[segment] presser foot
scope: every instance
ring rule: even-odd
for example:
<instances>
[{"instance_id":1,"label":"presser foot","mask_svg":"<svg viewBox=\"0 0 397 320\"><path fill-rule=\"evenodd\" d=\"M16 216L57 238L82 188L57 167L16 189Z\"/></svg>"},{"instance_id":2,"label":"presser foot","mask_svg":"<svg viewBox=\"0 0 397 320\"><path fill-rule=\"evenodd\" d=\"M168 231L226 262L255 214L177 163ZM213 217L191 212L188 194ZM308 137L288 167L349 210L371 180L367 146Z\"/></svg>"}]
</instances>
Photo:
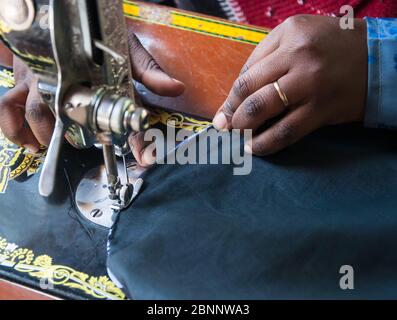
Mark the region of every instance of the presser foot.
<instances>
[{"instance_id":1,"label":"presser foot","mask_svg":"<svg viewBox=\"0 0 397 320\"><path fill-rule=\"evenodd\" d=\"M119 175L121 186L118 190L118 195L117 199L110 199L109 194L108 183L106 169L104 165L94 168L87 172L78 185L75 196L75 202L79 213L86 219L96 224L107 228L111 228L115 222L119 213L128 207L139 193L143 184L143 180L139 177L143 171L139 168L130 168L126 170L120 162L118 164L120 175ZM126 175L128 173L128 180Z\"/></svg>"}]
</instances>

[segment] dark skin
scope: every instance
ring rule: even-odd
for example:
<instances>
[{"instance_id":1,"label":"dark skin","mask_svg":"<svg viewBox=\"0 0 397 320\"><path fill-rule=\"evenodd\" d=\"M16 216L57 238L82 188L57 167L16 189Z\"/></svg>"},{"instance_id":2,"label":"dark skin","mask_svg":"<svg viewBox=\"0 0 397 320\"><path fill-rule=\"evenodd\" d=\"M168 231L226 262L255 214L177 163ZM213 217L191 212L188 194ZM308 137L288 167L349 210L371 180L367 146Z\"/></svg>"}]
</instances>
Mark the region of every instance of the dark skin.
<instances>
[{"instance_id":1,"label":"dark skin","mask_svg":"<svg viewBox=\"0 0 397 320\"><path fill-rule=\"evenodd\" d=\"M54 126L54 117L48 106L44 103L39 94L37 88L37 79L26 65L18 58L14 56L13 63L16 86L0 99L0 127L7 138L11 141L26 148L32 153L36 153L40 150L40 145L47 146L49 145ZM165 73L152 57L144 48L134 34L129 33L129 42L133 74L133 78L137 81L142 83L153 92L160 95L173 97L181 95L185 89L184 84L177 80L172 78ZM134 148L134 154L139 161L141 157L140 148Z\"/></svg>"},{"instance_id":2,"label":"dark skin","mask_svg":"<svg viewBox=\"0 0 397 320\"><path fill-rule=\"evenodd\" d=\"M320 127L337 124L363 121L367 86L367 56L366 23L360 19L355 19L354 30L345 30L340 27L338 18L309 15L299 15L290 18L273 30L263 42L258 45L246 63L223 105L219 109L213 121L214 126L219 130L242 129L253 129L253 139L245 144L245 152L261 156L273 154L289 146ZM143 165L149 165L155 162L154 146L150 145L142 152L141 161ZM290 101L286 108L273 84L276 80ZM276 122L264 131L260 128L266 122L278 117ZM132 143L140 148L146 147L138 135Z\"/></svg>"},{"instance_id":3,"label":"dark skin","mask_svg":"<svg viewBox=\"0 0 397 320\"><path fill-rule=\"evenodd\" d=\"M341 30L338 18L307 15L298 15L290 18L273 30L268 36L254 51L246 63L225 102L220 108L213 122L215 127L220 130L241 129L252 129L254 133L252 141L246 142L245 151L262 156L275 153L296 142L306 135L323 126L337 124L363 121L367 86L367 57L366 24L363 20L355 19L354 30ZM17 83L17 87L0 100L0 127L11 140L27 147L33 151L37 151L39 144L48 145L53 123L50 114L37 98L34 80L27 69L15 61ZM130 35L130 41L134 54L132 58L135 79L141 82L154 92L162 95L177 96L183 92L185 85L167 76L139 43L134 35ZM153 164L155 159L154 146L143 141L143 132L130 136L134 155L140 164L146 166ZM276 80L289 100L289 106L285 107L273 84ZM266 121L284 115L265 131L258 130ZM30 125L27 129L23 127L25 117Z\"/></svg>"},{"instance_id":4,"label":"dark skin","mask_svg":"<svg viewBox=\"0 0 397 320\"><path fill-rule=\"evenodd\" d=\"M262 156L277 152L294 143L311 132L323 126L351 122L363 121L367 82L367 57L366 24L363 20L355 19L355 30L345 30L341 29L337 18L308 15L290 17L270 33L266 40L257 47L248 60L225 102L219 110L214 119L214 126L218 129L254 129L254 138L245 145L245 151ZM257 131L265 121L278 116L284 112L288 113L264 132ZM273 84L276 80L290 101L287 110Z\"/></svg>"}]
</instances>

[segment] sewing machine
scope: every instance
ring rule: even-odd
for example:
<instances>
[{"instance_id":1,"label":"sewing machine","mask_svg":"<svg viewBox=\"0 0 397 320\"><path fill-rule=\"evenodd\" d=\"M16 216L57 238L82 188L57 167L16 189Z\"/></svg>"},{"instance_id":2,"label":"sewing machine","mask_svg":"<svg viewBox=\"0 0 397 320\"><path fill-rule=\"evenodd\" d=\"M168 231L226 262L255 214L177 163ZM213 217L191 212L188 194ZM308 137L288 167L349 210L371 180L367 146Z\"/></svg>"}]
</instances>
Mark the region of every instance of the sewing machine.
<instances>
[{"instance_id":1,"label":"sewing machine","mask_svg":"<svg viewBox=\"0 0 397 320\"><path fill-rule=\"evenodd\" d=\"M148 127L148 114L146 110L135 105L126 29L123 17L122 1L116 0L78 1L32 0L2 1L0 3L0 18L8 32L3 34L2 39L15 54L25 61L39 78L39 91L44 101L48 103L56 119L55 128L43 167L39 184L39 191L42 196L48 197L54 192L57 166L65 134L70 143L81 150L95 145L103 150L104 165L87 173L76 193L76 202L81 213L88 219L110 228L115 219L115 214L129 206L142 184L142 179L130 180L125 156L129 151L127 140L128 134L133 131L140 131ZM115 155L123 158L123 163L119 165Z\"/></svg>"},{"instance_id":2,"label":"sewing machine","mask_svg":"<svg viewBox=\"0 0 397 320\"><path fill-rule=\"evenodd\" d=\"M95 299L156 298L171 299L232 297L252 299L254 294L267 299L270 292L294 298L359 298L363 291L388 294L395 292L395 244L396 173L395 132L365 129L349 125L323 129L283 152L268 159L254 158L258 171L242 180L228 179L228 167L208 167L206 171L180 166L157 166L145 179L145 189L135 203L120 214L116 230L110 238L108 230L81 218L75 205L78 191L84 181L96 183L87 172L101 167L100 150L94 148L78 150L65 144L59 167L64 171L55 188L61 195L53 200L37 195L39 160L0 135L0 197L0 298L42 298ZM163 98L150 93L141 85L136 86L145 103L163 108L156 121L164 125L167 119L176 120L176 126L194 131L207 124L218 108L254 47L266 36L267 30L170 9L125 0L123 9L126 23L165 71L186 84L186 92L178 98ZM95 92L98 87L117 92L117 84L105 78L107 59L117 62L123 51L111 46L102 33L102 41L86 46L75 40L88 39L74 33L86 28L70 28L71 23L87 21L72 14L77 7L66 7L58 11L50 10L48 26L55 14L59 42L55 42L57 55L52 52L51 30L37 28L29 37L27 31L12 31L9 24L0 23L0 30L16 53L23 58L40 77L40 88L60 120L61 128L75 145L87 146L102 142L103 132L117 146L122 147L125 136L106 126L93 128L84 116L93 121L97 104L88 103L90 95L94 101L102 101ZM15 15L14 30L39 21L46 25L46 10L40 10L39 2L27 1L14 1L23 15ZM357 267L360 290L339 290L338 269L347 263ZM13 87L9 58L2 56L0 48L0 96ZM95 60L76 62L71 54L77 49ZM114 184L105 174L105 196L122 194L107 189ZM122 162L118 174L121 186L127 184L122 176L125 167ZM53 0L57 6L81 2ZM256 200L262 190L266 193L264 204ZM49 194L51 183L40 188L43 194ZM124 280L122 290L111 276ZM56 102L71 102L72 109ZM58 81L58 64L64 67ZM57 101L57 87L64 98ZM7 20L2 7L0 20ZM101 71L88 68L99 64ZM117 94L119 101L129 94ZM76 101L82 104L83 109L75 108ZM49 157L59 154L50 149ZM40 291L26 290L22 285ZM109 200L119 205L120 199Z\"/></svg>"},{"instance_id":3,"label":"sewing machine","mask_svg":"<svg viewBox=\"0 0 397 320\"><path fill-rule=\"evenodd\" d=\"M82 212L83 206L79 206L78 195L88 194L88 204L92 203L92 194L99 194L108 208L118 201L109 199L108 183L100 150L96 148L77 150L65 142L59 162L58 179L52 197L42 197L36 189L39 182L41 157L24 153L23 149L7 142L0 132L0 174L8 171L6 180L0 180L0 229L0 278L10 281L10 283L0 281L0 299L12 297L11 290L21 289L16 283L59 298L78 299L122 299L126 296L108 277L106 264L107 254L108 229L100 226L112 225L112 215L94 212L92 217L88 205L85 218ZM144 104L156 107L159 112L151 115L150 125L165 126L168 120L173 120L177 128L196 131L206 127L220 105L254 46L266 36L268 30L233 23L215 18L139 2L123 1L123 17L114 22L115 13L106 13L112 31L125 21L128 31L133 31L163 69L173 77L184 82L186 86L184 94L177 98L161 97L150 92L141 83L135 86ZM45 93L56 92L57 80L57 62L52 53L51 30L38 28L28 36L28 30L18 32L25 37L15 38L16 33L0 23L0 29L14 49L25 60L41 79L40 88L44 93L43 98L53 99L55 108L56 94L51 96ZM76 65L70 54L76 29L70 30L71 21L77 21L71 7L56 15L65 26L59 28L63 39L59 39L58 50L62 50L64 65L67 57L68 77L76 74L85 88L75 95L74 87L67 85L71 90L65 93L64 98L84 102L90 90L95 90L97 83L92 74L86 74L89 64L83 61L81 67ZM97 145L95 131L70 118L65 109L61 119L72 126L66 132L68 139L78 146L81 137L91 137ZM0 96L13 87L11 60L0 43ZM38 6L39 1L35 1L35 21L51 27L51 13L43 0L43 7ZM101 43L117 49L126 40L115 34L114 47L103 36ZM105 67L107 60L117 60L118 54L114 57L92 45L96 53L102 53ZM124 162L118 159L118 175L125 186ZM118 140L119 135L112 132L111 136L115 145L122 146L124 142ZM128 168L131 184L137 181L134 176L135 170ZM140 195L153 188L146 177L145 188ZM132 206L122 211L120 218L133 212ZM55 0L54 4L69 3L80 2ZM112 80L112 76L101 80L103 85ZM18 292L15 296L22 299L26 294ZM132 99L132 85L126 87ZM123 47L114 51L123 56ZM93 192L83 193L85 185ZM101 76L109 72L103 66ZM153 206L163 206L154 199ZM87 81L94 81L92 87L87 86ZM106 1L105 6L116 2ZM95 185L102 187L94 190Z\"/></svg>"}]
</instances>

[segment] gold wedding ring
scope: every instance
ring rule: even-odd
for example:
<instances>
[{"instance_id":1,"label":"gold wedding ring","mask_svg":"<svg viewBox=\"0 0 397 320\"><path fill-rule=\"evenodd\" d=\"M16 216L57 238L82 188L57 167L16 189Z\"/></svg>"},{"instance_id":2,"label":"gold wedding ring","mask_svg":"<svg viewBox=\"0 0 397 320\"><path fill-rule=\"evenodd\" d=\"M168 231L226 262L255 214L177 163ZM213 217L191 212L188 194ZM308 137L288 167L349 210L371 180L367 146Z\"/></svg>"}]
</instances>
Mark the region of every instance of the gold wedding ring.
<instances>
[{"instance_id":1,"label":"gold wedding ring","mask_svg":"<svg viewBox=\"0 0 397 320\"><path fill-rule=\"evenodd\" d=\"M274 82L273 84L281 99L285 107L288 107L289 105L289 101L286 95L282 90L279 85L278 81Z\"/></svg>"}]
</instances>

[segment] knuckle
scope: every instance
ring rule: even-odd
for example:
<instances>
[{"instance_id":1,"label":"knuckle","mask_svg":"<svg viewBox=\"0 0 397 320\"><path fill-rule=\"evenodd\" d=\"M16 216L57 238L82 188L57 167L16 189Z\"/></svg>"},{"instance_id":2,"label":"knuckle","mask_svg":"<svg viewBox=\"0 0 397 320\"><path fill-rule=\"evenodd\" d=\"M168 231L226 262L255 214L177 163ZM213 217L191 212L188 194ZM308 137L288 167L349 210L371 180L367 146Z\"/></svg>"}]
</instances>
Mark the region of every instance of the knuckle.
<instances>
[{"instance_id":1,"label":"knuckle","mask_svg":"<svg viewBox=\"0 0 397 320\"><path fill-rule=\"evenodd\" d=\"M304 33L297 37L297 38L294 50L297 52L301 52L306 53L310 52L314 49L315 45L315 42L312 36L312 35Z\"/></svg>"},{"instance_id":2,"label":"knuckle","mask_svg":"<svg viewBox=\"0 0 397 320\"><path fill-rule=\"evenodd\" d=\"M240 72L240 75L242 75L248 71L249 69L249 65L247 64L245 64L242 68Z\"/></svg>"},{"instance_id":3,"label":"knuckle","mask_svg":"<svg viewBox=\"0 0 397 320\"><path fill-rule=\"evenodd\" d=\"M11 130L7 132L7 136L8 140L9 140L17 144L18 144L20 139L19 138L18 132L15 131L15 130Z\"/></svg>"},{"instance_id":4,"label":"knuckle","mask_svg":"<svg viewBox=\"0 0 397 320\"><path fill-rule=\"evenodd\" d=\"M160 68L156 61L155 62L154 58L149 55L147 55L146 59L146 63L145 63L147 71L148 70L159 70Z\"/></svg>"},{"instance_id":5,"label":"knuckle","mask_svg":"<svg viewBox=\"0 0 397 320\"><path fill-rule=\"evenodd\" d=\"M157 63L153 58L146 50L142 45L138 38L137 39L136 35L131 31L128 32L129 43L129 47L133 61L141 68L145 71L151 70L160 69L159 65Z\"/></svg>"},{"instance_id":6,"label":"knuckle","mask_svg":"<svg viewBox=\"0 0 397 320\"><path fill-rule=\"evenodd\" d=\"M12 89L6 94L4 95L0 98L0 108L2 109L6 109L9 105L13 104L13 99L9 97L8 93L12 92L10 91L15 89Z\"/></svg>"},{"instance_id":7,"label":"knuckle","mask_svg":"<svg viewBox=\"0 0 397 320\"><path fill-rule=\"evenodd\" d=\"M18 126L16 122L12 121L8 115L9 115L7 108L6 109L7 104L4 98L0 100L0 128L3 132L4 135L11 141L18 144L19 142L19 136L20 128L18 128Z\"/></svg>"},{"instance_id":8,"label":"knuckle","mask_svg":"<svg viewBox=\"0 0 397 320\"><path fill-rule=\"evenodd\" d=\"M136 36L134 32L132 30L128 30L127 32L128 38L128 46L130 50L130 51L135 52L136 50L140 50L142 46L139 40Z\"/></svg>"},{"instance_id":9,"label":"knuckle","mask_svg":"<svg viewBox=\"0 0 397 320\"><path fill-rule=\"evenodd\" d=\"M17 83L18 83L25 80L27 77L28 79L29 70L25 63L20 59L14 57L14 76Z\"/></svg>"},{"instance_id":10,"label":"knuckle","mask_svg":"<svg viewBox=\"0 0 397 320\"><path fill-rule=\"evenodd\" d=\"M284 20L283 25L288 28L292 28L295 25L296 21L296 16L292 16L288 17L288 18Z\"/></svg>"},{"instance_id":11,"label":"knuckle","mask_svg":"<svg viewBox=\"0 0 397 320\"><path fill-rule=\"evenodd\" d=\"M17 144L21 144L22 143L21 138L21 128L14 124L11 124L1 129L5 130L4 131L4 135L11 141Z\"/></svg>"},{"instance_id":12,"label":"knuckle","mask_svg":"<svg viewBox=\"0 0 397 320\"><path fill-rule=\"evenodd\" d=\"M316 35L310 32L302 32L296 38L295 45L294 43L293 49L294 53L298 54L302 54L309 57L311 60L316 61L318 57L321 57L321 53L320 42Z\"/></svg>"},{"instance_id":13,"label":"knuckle","mask_svg":"<svg viewBox=\"0 0 397 320\"><path fill-rule=\"evenodd\" d=\"M315 96L323 93L324 89L329 88L323 85L329 82L328 75L329 73L326 66L323 63L315 61L312 61L311 65L307 66L299 66L297 69L298 72L303 72L302 81L306 84L302 89L302 94L310 100Z\"/></svg>"},{"instance_id":14,"label":"knuckle","mask_svg":"<svg viewBox=\"0 0 397 320\"><path fill-rule=\"evenodd\" d=\"M255 144L253 144L253 152L257 155L261 156L273 154L294 142L295 133L295 129L290 124L286 123L279 123L273 130L271 134L270 140L268 139L262 139L255 141Z\"/></svg>"},{"instance_id":15,"label":"knuckle","mask_svg":"<svg viewBox=\"0 0 397 320\"><path fill-rule=\"evenodd\" d=\"M265 155L269 153L270 153L269 150L268 144L263 139L259 139L253 143L252 148L254 154L261 156Z\"/></svg>"},{"instance_id":16,"label":"knuckle","mask_svg":"<svg viewBox=\"0 0 397 320\"><path fill-rule=\"evenodd\" d=\"M290 124L289 123L281 122L274 128L273 132L272 137L277 145L286 145L290 144L293 140L295 135L295 131L294 127Z\"/></svg>"},{"instance_id":17,"label":"knuckle","mask_svg":"<svg viewBox=\"0 0 397 320\"><path fill-rule=\"evenodd\" d=\"M303 14L298 14L289 17L284 21L284 25L290 28L294 29L295 32L297 28L303 24L306 24L308 19L307 15Z\"/></svg>"},{"instance_id":18,"label":"knuckle","mask_svg":"<svg viewBox=\"0 0 397 320\"><path fill-rule=\"evenodd\" d=\"M223 112L227 118L229 118L234 114L235 110L231 102L230 101L226 101L222 109Z\"/></svg>"},{"instance_id":19,"label":"knuckle","mask_svg":"<svg viewBox=\"0 0 397 320\"><path fill-rule=\"evenodd\" d=\"M160 70L160 68L157 63L153 58L153 57L148 54L143 48L141 51L137 53L138 55L138 60L143 70L143 72L155 70Z\"/></svg>"},{"instance_id":20,"label":"knuckle","mask_svg":"<svg viewBox=\"0 0 397 320\"><path fill-rule=\"evenodd\" d=\"M42 104L36 101L34 101L27 107L26 118L28 121L39 122L43 120L45 116L44 108L43 108Z\"/></svg>"},{"instance_id":21,"label":"knuckle","mask_svg":"<svg viewBox=\"0 0 397 320\"><path fill-rule=\"evenodd\" d=\"M244 110L247 115L251 117L255 117L256 116L260 113L262 108L265 106L264 100L260 95L249 98L248 100L244 107Z\"/></svg>"},{"instance_id":22,"label":"knuckle","mask_svg":"<svg viewBox=\"0 0 397 320\"><path fill-rule=\"evenodd\" d=\"M233 91L237 96L241 96L240 97L249 95L250 90L249 89L249 80L245 77L239 77L235 82L233 87Z\"/></svg>"},{"instance_id":23,"label":"knuckle","mask_svg":"<svg viewBox=\"0 0 397 320\"><path fill-rule=\"evenodd\" d=\"M318 93L322 91L324 76L324 71L322 67L320 66L313 65L307 72L308 72L308 82L307 80L310 89L312 93Z\"/></svg>"}]
</instances>

